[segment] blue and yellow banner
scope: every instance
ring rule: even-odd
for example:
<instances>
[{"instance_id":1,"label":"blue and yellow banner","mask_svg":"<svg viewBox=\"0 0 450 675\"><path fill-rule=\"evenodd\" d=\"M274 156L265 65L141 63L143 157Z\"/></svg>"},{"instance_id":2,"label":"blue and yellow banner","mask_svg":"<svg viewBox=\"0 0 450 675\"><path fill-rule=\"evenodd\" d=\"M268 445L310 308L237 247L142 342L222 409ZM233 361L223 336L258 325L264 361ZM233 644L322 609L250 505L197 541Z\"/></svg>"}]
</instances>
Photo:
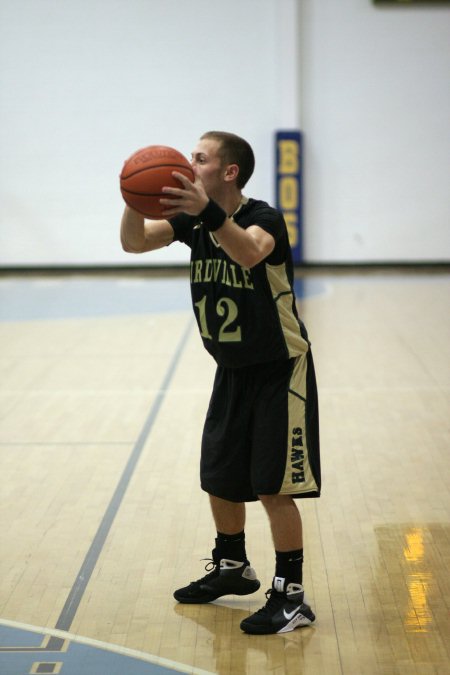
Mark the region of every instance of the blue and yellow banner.
<instances>
[{"instance_id":1,"label":"blue and yellow banner","mask_svg":"<svg viewBox=\"0 0 450 675\"><path fill-rule=\"evenodd\" d=\"M283 213L287 226L294 264L302 261L303 257L302 226L302 140L300 131L276 131L276 206Z\"/></svg>"}]
</instances>

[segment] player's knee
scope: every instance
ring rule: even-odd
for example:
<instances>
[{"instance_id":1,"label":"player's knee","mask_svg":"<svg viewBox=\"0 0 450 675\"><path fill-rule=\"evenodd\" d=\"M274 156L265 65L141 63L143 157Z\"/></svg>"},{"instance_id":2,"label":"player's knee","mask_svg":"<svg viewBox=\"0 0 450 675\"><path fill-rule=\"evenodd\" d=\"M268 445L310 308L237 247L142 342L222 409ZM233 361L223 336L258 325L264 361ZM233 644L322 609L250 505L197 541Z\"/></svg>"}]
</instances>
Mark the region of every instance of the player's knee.
<instances>
[{"instance_id":1,"label":"player's knee","mask_svg":"<svg viewBox=\"0 0 450 675\"><path fill-rule=\"evenodd\" d=\"M285 506L290 503L294 501L290 495L274 494L268 495L261 495L263 494L257 496L265 508L269 510L281 506Z\"/></svg>"}]
</instances>

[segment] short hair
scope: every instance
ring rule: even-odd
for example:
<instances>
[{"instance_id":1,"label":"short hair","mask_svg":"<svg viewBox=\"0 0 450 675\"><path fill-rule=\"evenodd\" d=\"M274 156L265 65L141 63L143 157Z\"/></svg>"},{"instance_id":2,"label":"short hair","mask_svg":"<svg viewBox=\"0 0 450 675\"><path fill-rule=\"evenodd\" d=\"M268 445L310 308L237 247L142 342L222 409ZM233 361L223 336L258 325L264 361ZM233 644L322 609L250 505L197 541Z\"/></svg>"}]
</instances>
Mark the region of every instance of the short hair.
<instances>
[{"instance_id":1,"label":"short hair","mask_svg":"<svg viewBox=\"0 0 450 675\"><path fill-rule=\"evenodd\" d=\"M209 139L218 141L220 144L219 154L223 163L228 164L238 164L239 170L236 182L238 188L242 189L246 184L252 175L255 167L255 159L253 151L249 143L244 139L232 133L220 131L208 131L201 136L201 139Z\"/></svg>"}]
</instances>

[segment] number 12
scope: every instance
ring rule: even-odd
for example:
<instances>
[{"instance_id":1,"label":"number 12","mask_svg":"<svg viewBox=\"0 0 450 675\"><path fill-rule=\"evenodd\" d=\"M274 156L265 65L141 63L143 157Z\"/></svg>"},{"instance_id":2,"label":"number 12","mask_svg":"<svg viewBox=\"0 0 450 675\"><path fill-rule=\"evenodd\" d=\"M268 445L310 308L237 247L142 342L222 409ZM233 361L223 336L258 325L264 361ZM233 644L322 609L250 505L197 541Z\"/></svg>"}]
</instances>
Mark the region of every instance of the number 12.
<instances>
[{"instance_id":1,"label":"number 12","mask_svg":"<svg viewBox=\"0 0 450 675\"><path fill-rule=\"evenodd\" d=\"M218 300L216 307L217 316L224 318L219 330L218 342L241 342L241 328L239 325L233 330L228 329L231 324L236 321L238 314L238 308L235 302L229 298L224 297ZM207 296L205 295L202 299L194 304L198 309L199 313L200 333L203 338L208 339L213 339L209 331L207 323L206 310L206 306Z\"/></svg>"}]
</instances>

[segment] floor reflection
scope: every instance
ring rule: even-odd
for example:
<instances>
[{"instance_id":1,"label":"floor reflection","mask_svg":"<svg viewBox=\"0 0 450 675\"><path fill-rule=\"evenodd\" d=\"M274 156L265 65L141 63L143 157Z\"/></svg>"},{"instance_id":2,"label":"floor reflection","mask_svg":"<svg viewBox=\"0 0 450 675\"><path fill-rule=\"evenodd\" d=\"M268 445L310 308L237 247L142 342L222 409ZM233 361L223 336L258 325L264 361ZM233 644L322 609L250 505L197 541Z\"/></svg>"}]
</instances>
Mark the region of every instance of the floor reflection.
<instances>
[{"instance_id":1,"label":"floor reflection","mask_svg":"<svg viewBox=\"0 0 450 675\"><path fill-rule=\"evenodd\" d=\"M239 624L250 613L240 608L231 598L228 606L217 604L191 606L176 604L173 610L179 615L196 623L201 630L198 634L197 642L199 647L196 657L196 666L201 668L203 658L210 663L211 656L215 662L214 672L218 675L241 674L281 673L297 674L304 671L303 666L307 661L307 648L316 631L314 626L306 627L281 636L277 635L249 636L240 631Z\"/></svg>"},{"instance_id":2,"label":"floor reflection","mask_svg":"<svg viewBox=\"0 0 450 675\"><path fill-rule=\"evenodd\" d=\"M430 633L436 630L436 619L435 612L446 611L444 585L448 583L448 570L445 560L449 560L450 546L450 525L437 524L410 524L376 527L376 534L382 558L392 585L398 607L401 612L404 630L408 633Z\"/></svg>"}]
</instances>

